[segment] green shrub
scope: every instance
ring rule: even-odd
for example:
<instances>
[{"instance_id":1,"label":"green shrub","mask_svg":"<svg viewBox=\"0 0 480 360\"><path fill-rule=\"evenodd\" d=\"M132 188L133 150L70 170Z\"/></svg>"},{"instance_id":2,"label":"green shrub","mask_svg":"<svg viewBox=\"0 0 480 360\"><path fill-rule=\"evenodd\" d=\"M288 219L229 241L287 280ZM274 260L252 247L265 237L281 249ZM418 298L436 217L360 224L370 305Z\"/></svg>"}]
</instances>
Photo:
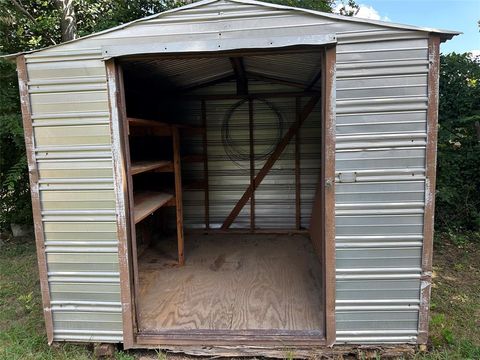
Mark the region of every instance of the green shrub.
<instances>
[{"instance_id":1,"label":"green shrub","mask_svg":"<svg viewBox=\"0 0 480 360\"><path fill-rule=\"evenodd\" d=\"M467 231L478 231L480 227L480 86L480 59L474 59L468 54L453 54L441 55L439 115L438 152L438 165L436 203L436 226L437 230L459 233Z\"/></svg>"},{"instance_id":2,"label":"green shrub","mask_svg":"<svg viewBox=\"0 0 480 360\"><path fill-rule=\"evenodd\" d=\"M8 228L10 223L29 224L32 222L28 174L22 123L19 106L20 106L18 91L17 78L14 64L4 61L0 61L1 86L0 87L0 229L4 230Z\"/></svg>"}]
</instances>

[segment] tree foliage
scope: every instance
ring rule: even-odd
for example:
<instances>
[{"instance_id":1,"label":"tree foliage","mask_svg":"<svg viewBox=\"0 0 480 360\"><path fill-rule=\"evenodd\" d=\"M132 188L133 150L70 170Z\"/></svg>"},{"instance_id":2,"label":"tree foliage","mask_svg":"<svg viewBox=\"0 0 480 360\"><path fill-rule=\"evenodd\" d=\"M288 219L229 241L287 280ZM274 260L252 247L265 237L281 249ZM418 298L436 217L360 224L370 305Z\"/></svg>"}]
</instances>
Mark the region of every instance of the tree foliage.
<instances>
[{"instance_id":1,"label":"tree foliage","mask_svg":"<svg viewBox=\"0 0 480 360\"><path fill-rule=\"evenodd\" d=\"M457 54L441 55L439 114L438 153L438 166L436 204L436 225L438 230L463 231L480 231L480 225L480 63L480 59L474 59L468 54Z\"/></svg>"},{"instance_id":2,"label":"tree foliage","mask_svg":"<svg viewBox=\"0 0 480 360\"><path fill-rule=\"evenodd\" d=\"M0 0L0 55L32 50L57 44L65 40L83 36L183 5L193 1L185 0ZM0 60L0 198L0 228L5 228L11 222L27 223L31 221L31 212L27 169L18 94L15 66L3 60ZM274 3L311 9L328 12L332 12L333 0L270 0Z\"/></svg>"},{"instance_id":3,"label":"tree foliage","mask_svg":"<svg viewBox=\"0 0 480 360\"><path fill-rule=\"evenodd\" d=\"M12 53L40 48L57 44L62 42L62 33L61 29L62 19L62 6L57 1L45 0L0 0L0 53ZM77 37L83 36L173 8L184 5L184 1L168 0L73 0L75 14Z\"/></svg>"},{"instance_id":4,"label":"tree foliage","mask_svg":"<svg viewBox=\"0 0 480 360\"><path fill-rule=\"evenodd\" d=\"M31 223L31 207L29 191L29 185L22 124L19 106L19 97L17 87L17 80L14 63L0 62L0 177L0 229L5 228L10 222L19 223Z\"/></svg>"}]
</instances>

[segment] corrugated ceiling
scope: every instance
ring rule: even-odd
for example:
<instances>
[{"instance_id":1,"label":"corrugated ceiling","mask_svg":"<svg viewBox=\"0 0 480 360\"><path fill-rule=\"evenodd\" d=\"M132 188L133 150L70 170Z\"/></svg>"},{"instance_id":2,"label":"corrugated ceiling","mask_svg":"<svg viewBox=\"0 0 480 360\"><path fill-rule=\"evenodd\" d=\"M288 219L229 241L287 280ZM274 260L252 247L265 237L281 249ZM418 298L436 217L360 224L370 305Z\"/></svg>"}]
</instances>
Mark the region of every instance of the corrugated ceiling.
<instances>
[{"instance_id":1,"label":"corrugated ceiling","mask_svg":"<svg viewBox=\"0 0 480 360\"><path fill-rule=\"evenodd\" d=\"M143 77L159 76L167 77L175 83L178 87L187 88L208 83L235 75L231 62L229 57L191 57L185 58L145 59L125 62L124 67L126 71L141 73ZM290 82L306 89L317 76L321 68L320 51L310 52L248 56L242 57L245 71L250 78L264 80L268 82L278 83L284 81L286 86Z\"/></svg>"}]
</instances>

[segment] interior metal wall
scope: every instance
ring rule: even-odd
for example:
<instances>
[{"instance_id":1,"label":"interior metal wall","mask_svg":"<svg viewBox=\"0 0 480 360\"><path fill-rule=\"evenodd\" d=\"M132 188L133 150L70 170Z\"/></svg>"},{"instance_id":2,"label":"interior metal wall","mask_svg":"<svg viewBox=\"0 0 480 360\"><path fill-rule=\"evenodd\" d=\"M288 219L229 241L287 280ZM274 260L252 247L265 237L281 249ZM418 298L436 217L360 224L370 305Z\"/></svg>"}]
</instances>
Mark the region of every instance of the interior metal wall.
<instances>
[{"instance_id":1,"label":"interior metal wall","mask_svg":"<svg viewBox=\"0 0 480 360\"><path fill-rule=\"evenodd\" d=\"M384 27L374 24L352 22L263 6L220 1L143 21L121 29L31 54L26 56L34 127L37 164L40 170L40 190L54 328L54 340L103 341L122 341L122 328L112 172L112 164L105 68L101 60L103 46L153 42L165 44L183 42L187 44L215 41L220 33L231 40L292 35L301 37L316 34L337 34L337 150L336 159L337 237L337 342L362 343L407 342L416 340L417 332L424 190L426 109L427 33Z\"/></svg>"},{"instance_id":2,"label":"interior metal wall","mask_svg":"<svg viewBox=\"0 0 480 360\"><path fill-rule=\"evenodd\" d=\"M214 229L220 227L250 184L250 160L232 161L227 154L222 137L222 127L228 113L240 100L235 100L210 100L206 102L209 201L209 211L210 227ZM292 140L255 192L255 227L261 229L295 229L296 224L295 199L295 140ZM300 131L301 217L302 226L308 229L313 200L320 173L320 134L321 116L318 106L306 120ZM283 135L295 120L296 112L295 98L265 99L272 107L259 100L253 100L254 140L254 154L265 153L265 148L276 144L278 119L272 108L279 112L283 126ZM197 228L205 228L205 214L204 189L184 191L184 219L186 227ZM231 116L230 123L242 153L249 154L249 119L248 102L244 102ZM204 178L203 163L183 163L183 177L186 184ZM250 92L262 92L291 91L288 86L268 84L260 81L249 81ZM193 136L188 138L182 138L182 150L186 153L203 153L202 136ZM205 95L214 94L236 94L236 82L230 82L197 91ZM250 229L250 202L248 202L230 228ZM201 125L200 100L187 103L191 115L190 124ZM266 160L256 160L255 165L255 175L262 167ZM308 100L303 99L303 105Z\"/></svg>"}]
</instances>

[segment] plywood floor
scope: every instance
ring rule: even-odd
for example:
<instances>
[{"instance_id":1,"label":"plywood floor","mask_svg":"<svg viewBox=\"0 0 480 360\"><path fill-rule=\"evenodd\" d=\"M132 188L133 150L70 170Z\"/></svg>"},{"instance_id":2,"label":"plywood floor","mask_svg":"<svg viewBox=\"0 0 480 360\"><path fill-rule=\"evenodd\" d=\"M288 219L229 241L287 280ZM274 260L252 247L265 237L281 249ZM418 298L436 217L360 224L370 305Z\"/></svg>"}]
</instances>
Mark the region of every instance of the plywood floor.
<instances>
[{"instance_id":1,"label":"plywood floor","mask_svg":"<svg viewBox=\"0 0 480 360\"><path fill-rule=\"evenodd\" d=\"M185 330L189 329L220 330L323 330L323 311L321 303L321 267L308 238L301 235L244 235L236 234L228 235L187 235L185 241L186 264L182 267L175 266L176 252L176 239L165 239L157 242L155 246L146 250L139 261L139 271L140 289L138 303L139 314L138 325L141 332L152 332L164 330Z\"/></svg>"}]
</instances>

